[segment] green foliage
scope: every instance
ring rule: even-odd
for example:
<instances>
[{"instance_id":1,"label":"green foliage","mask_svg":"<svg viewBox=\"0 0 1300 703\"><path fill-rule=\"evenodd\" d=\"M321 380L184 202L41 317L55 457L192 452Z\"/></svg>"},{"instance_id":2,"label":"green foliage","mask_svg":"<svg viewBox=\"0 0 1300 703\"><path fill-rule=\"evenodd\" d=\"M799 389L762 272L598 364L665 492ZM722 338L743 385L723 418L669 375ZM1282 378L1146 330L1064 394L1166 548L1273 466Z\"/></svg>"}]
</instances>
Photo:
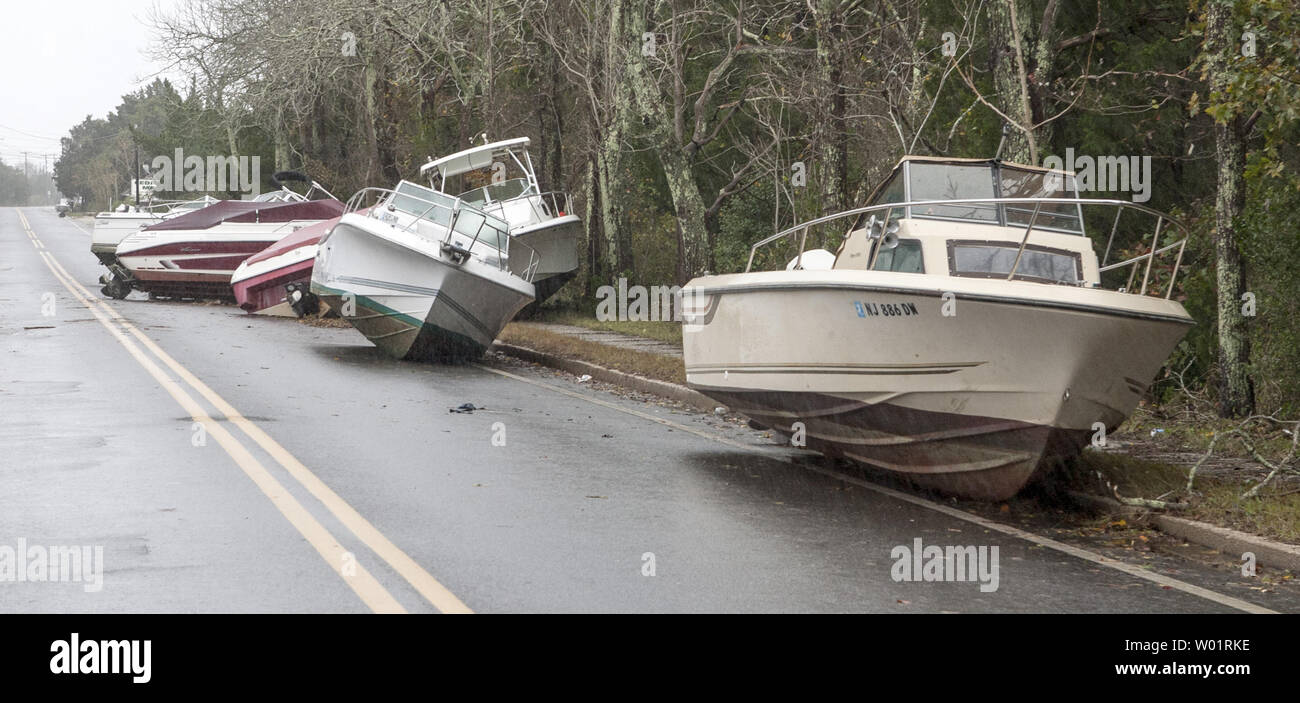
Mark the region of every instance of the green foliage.
<instances>
[{"instance_id":1,"label":"green foliage","mask_svg":"<svg viewBox=\"0 0 1300 703\"><path fill-rule=\"evenodd\" d=\"M24 175L23 170L0 162L0 205L12 206L28 204L30 191L28 179Z\"/></svg>"},{"instance_id":2,"label":"green foliage","mask_svg":"<svg viewBox=\"0 0 1300 703\"><path fill-rule=\"evenodd\" d=\"M131 198L126 195L137 172L135 159L138 151L141 178L157 155L173 158L178 148L187 156L231 156L229 134L219 111L213 109L192 85L188 96L182 96L168 80L158 79L140 90L123 96L120 104L102 120L88 116L81 124L74 126L62 141L62 153L55 165L54 176L60 192L68 196L80 196L87 205L106 209ZM239 130L236 146L238 155L259 156L262 162L260 190L271 189L273 147L256 127ZM156 191L155 199L189 198L200 197L201 193L182 193L178 183L172 192ZM241 193L232 190L207 193L216 197L237 198Z\"/></svg>"},{"instance_id":3,"label":"green foliage","mask_svg":"<svg viewBox=\"0 0 1300 703\"><path fill-rule=\"evenodd\" d=\"M1248 270L1249 292L1255 296L1256 316L1249 319L1256 390L1261 409L1270 412L1280 408L1288 416L1300 412L1300 315L1296 315L1297 307L1296 297L1300 290L1300 232L1291 218L1279 215L1300 212L1300 188L1296 187L1295 178L1260 177L1248 179L1247 206L1241 218L1243 256L1251 264ZM1257 156L1255 161L1264 161L1265 157Z\"/></svg>"}]
</instances>

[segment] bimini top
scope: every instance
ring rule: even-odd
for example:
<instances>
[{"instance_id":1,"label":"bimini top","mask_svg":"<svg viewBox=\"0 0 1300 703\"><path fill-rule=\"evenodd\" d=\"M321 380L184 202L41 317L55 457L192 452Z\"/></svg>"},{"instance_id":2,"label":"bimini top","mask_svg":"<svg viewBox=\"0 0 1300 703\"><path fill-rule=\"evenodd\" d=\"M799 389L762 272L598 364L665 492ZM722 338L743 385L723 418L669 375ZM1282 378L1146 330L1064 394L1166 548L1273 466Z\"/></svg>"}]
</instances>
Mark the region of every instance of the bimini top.
<instances>
[{"instance_id":1,"label":"bimini top","mask_svg":"<svg viewBox=\"0 0 1300 703\"><path fill-rule=\"evenodd\" d=\"M345 209L344 204L334 198L310 201L289 202L221 201L202 209L187 213L144 228L145 231L180 230L203 230L228 222L234 223L287 222L298 220L323 220L341 216Z\"/></svg>"},{"instance_id":2,"label":"bimini top","mask_svg":"<svg viewBox=\"0 0 1300 703\"><path fill-rule=\"evenodd\" d=\"M516 147L527 147L530 141L527 136L481 145L430 161L420 168L421 177L432 169L438 169L443 179L489 166L496 157L508 154Z\"/></svg>"}]
</instances>

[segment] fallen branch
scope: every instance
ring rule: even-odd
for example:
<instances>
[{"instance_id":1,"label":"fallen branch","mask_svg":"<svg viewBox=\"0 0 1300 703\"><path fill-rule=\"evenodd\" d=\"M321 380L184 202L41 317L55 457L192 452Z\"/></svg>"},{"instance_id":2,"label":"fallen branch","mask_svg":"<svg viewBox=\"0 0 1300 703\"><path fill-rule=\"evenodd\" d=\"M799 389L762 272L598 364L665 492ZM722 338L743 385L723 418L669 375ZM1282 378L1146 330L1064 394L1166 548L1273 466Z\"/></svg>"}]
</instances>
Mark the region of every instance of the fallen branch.
<instances>
[{"instance_id":1,"label":"fallen branch","mask_svg":"<svg viewBox=\"0 0 1300 703\"><path fill-rule=\"evenodd\" d=\"M1124 505L1154 509L1171 510L1181 510L1188 506L1184 503L1173 502L1153 499L1133 498L1128 498L1121 495L1116 484L1108 484L1116 500Z\"/></svg>"}]
</instances>

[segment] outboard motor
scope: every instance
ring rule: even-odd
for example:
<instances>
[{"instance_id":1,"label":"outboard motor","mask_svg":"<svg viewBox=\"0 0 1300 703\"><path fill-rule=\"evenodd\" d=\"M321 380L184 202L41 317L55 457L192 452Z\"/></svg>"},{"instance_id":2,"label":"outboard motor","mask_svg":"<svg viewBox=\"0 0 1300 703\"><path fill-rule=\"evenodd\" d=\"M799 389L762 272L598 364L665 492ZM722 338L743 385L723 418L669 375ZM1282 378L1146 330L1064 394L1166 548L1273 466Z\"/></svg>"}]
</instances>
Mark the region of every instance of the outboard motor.
<instances>
[{"instance_id":1,"label":"outboard motor","mask_svg":"<svg viewBox=\"0 0 1300 703\"><path fill-rule=\"evenodd\" d=\"M296 316L300 318L317 313L319 309L319 298L309 290L309 286L297 283L290 283L285 285L286 299Z\"/></svg>"}]
</instances>

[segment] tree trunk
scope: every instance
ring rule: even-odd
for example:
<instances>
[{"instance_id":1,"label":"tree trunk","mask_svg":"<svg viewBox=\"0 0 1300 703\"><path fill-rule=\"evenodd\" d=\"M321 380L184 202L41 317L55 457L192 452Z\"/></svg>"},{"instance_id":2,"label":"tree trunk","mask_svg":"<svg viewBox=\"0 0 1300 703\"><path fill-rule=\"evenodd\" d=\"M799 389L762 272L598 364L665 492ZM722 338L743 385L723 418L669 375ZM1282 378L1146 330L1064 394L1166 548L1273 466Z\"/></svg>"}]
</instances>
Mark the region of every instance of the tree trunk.
<instances>
[{"instance_id":1,"label":"tree trunk","mask_svg":"<svg viewBox=\"0 0 1300 703\"><path fill-rule=\"evenodd\" d=\"M676 93L668 100L655 78L647 69L647 58L641 55L641 41L647 26L645 5L634 3L635 8L624 8L626 29L614 38L622 47L626 61L627 74L622 79L631 92L637 109L649 131L648 136L655 149L670 192L677 223L679 256L676 269L679 283L684 283L704 270L708 253L708 234L705 223L705 204L692 170L692 160L675 136L673 114L681 114L682 106L678 103L685 98ZM675 112L669 114L668 105L674 106Z\"/></svg>"},{"instance_id":2,"label":"tree trunk","mask_svg":"<svg viewBox=\"0 0 1300 703\"><path fill-rule=\"evenodd\" d=\"M847 136L845 128L846 97L842 82L842 54L840 46L840 34L842 23L842 9L840 0L822 0L818 4L816 24L817 48L817 76L822 102L815 139L817 144L818 160L813 171L819 188L821 213L844 210L845 196L847 160Z\"/></svg>"},{"instance_id":3,"label":"tree trunk","mask_svg":"<svg viewBox=\"0 0 1300 703\"><path fill-rule=\"evenodd\" d=\"M373 184L378 173L379 167L378 122L379 118L376 92L379 80L378 73L372 60L367 58L363 73L363 82L365 114L366 160L364 184L369 185ZM371 52L366 52L368 57Z\"/></svg>"},{"instance_id":4,"label":"tree trunk","mask_svg":"<svg viewBox=\"0 0 1300 703\"><path fill-rule=\"evenodd\" d=\"M622 200L616 192L617 173L620 161L621 147L616 136L607 134L601 145L600 151L597 157L597 184L599 191L600 216L602 231L601 265L599 273L611 278L619 271L623 269L622 260L626 255L621 246L621 210L616 204Z\"/></svg>"},{"instance_id":5,"label":"tree trunk","mask_svg":"<svg viewBox=\"0 0 1300 703\"><path fill-rule=\"evenodd\" d=\"M600 240L597 218L600 211L600 199L596 161L594 157L588 160L583 177L584 214L583 219L587 248L587 295L593 298L599 286L603 285L601 273Z\"/></svg>"},{"instance_id":6,"label":"tree trunk","mask_svg":"<svg viewBox=\"0 0 1300 703\"><path fill-rule=\"evenodd\" d=\"M400 109L392 85L385 75L379 80L382 91L381 99L382 109L376 128L376 155L379 171L383 175L383 183L397 183L403 177L397 165L397 123L392 119L386 118L385 115L396 115Z\"/></svg>"},{"instance_id":7,"label":"tree trunk","mask_svg":"<svg viewBox=\"0 0 1300 703\"><path fill-rule=\"evenodd\" d=\"M1057 0L1048 0L1043 16L1035 23L1030 0L994 0L989 6L992 76L995 93L993 103L1015 123L1007 138L1001 157L1005 161L1037 165L1041 151L1050 147L1053 122L1039 126L1047 117L1047 89L1054 69L1056 54L1051 38L1058 7Z\"/></svg>"},{"instance_id":8,"label":"tree trunk","mask_svg":"<svg viewBox=\"0 0 1300 703\"><path fill-rule=\"evenodd\" d=\"M274 149L275 171L281 171L291 168L287 130L282 113L277 112L275 124L274 139Z\"/></svg>"},{"instance_id":9,"label":"tree trunk","mask_svg":"<svg viewBox=\"0 0 1300 703\"><path fill-rule=\"evenodd\" d=\"M1253 385L1249 374L1250 352L1248 331L1242 309L1242 297L1246 290L1242 259L1237 245L1236 220L1244 208L1245 139L1241 115L1235 115L1225 123L1216 122L1214 129L1217 161L1214 242L1215 247L1218 326L1218 411L1222 417L1242 417L1254 413ZM1206 19L1206 48L1209 53L1208 71L1212 92L1224 95L1228 85L1228 64L1235 50L1235 33L1232 27L1232 3L1224 0L1216 0L1208 4Z\"/></svg>"},{"instance_id":10,"label":"tree trunk","mask_svg":"<svg viewBox=\"0 0 1300 703\"><path fill-rule=\"evenodd\" d=\"M562 93L562 81L558 59L552 51L551 57L549 106L553 121L553 152L548 158L548 163L551 171L550 180L550 189L555 190L565 190L565 182L563 165L564 159L564 140L565 136L563 114L559 108L559 104Z\"/></svg>"},{"instance_id":11,"label":"tree trunk","mask_svg":"<svg viewBox=\"0 0 1300 703\"><path fill-rule=\"evenodd\" d=\"M678 229L679 251L677 270L678 283L685 283L705 269L708 256L708 235L705 223L706 207L697 184L688 157L675 144L660 150L659 157L674 206Z\"/></svg>"},{"instance_id":12,"label":"tree trunk","mask_svg":"<svg viewBox=\"0 0 1300 703\"><path fill-rule=\"evenodd\" d=\"M631 132L635 123L640 117L632 90L627 80L634 66L640 65L640 43L643 29L637 31L634 27L641 5L633 0L614 0L610 5L609 36L606 49L605 60L612 85L610 119L603 132L598 163L601 190L602 222L604 228L605 258L609 273L632 270L633 262L623 225L624 213L621 203L625 202L623 167L624 141ZM645 23L641 17L641 28Z\"/></svg>"}]
</instances>

